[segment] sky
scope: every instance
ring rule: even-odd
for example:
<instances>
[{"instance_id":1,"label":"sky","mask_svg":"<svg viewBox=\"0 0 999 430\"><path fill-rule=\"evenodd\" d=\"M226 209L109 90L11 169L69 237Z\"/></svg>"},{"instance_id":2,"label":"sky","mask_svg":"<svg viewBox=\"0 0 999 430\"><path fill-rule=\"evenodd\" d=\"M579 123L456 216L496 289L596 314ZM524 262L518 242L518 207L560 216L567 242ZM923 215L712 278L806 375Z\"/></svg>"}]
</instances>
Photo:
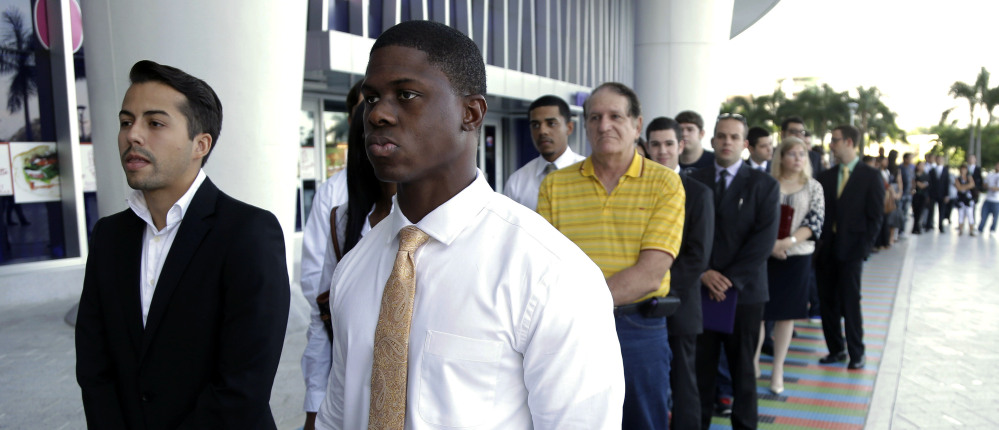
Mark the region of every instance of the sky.
<instances>
[{"instance_id":1,"label":"sky","mask_svg":"<svg viewBox=\"0 0 999 430\"><path fill-rule=\"evenodd\" d=\"M897 122L902 129L908 131L937 124L944 110L957 106L948 121L957 119L962 127L968 122L967 102L947 95L955 80L973 84L982 66L994 73L989 86L999 86L999 50L995 44L999 30L994 24L999 12L999 0L781 0L765 17L724 46L729 64L743 64L739 79L726 82L726 95L771 94L781 77L814 77L840 91L853 89L859 86L877 86L884 95L884 103L898 114Z\"/></svg>"}]
</instances>

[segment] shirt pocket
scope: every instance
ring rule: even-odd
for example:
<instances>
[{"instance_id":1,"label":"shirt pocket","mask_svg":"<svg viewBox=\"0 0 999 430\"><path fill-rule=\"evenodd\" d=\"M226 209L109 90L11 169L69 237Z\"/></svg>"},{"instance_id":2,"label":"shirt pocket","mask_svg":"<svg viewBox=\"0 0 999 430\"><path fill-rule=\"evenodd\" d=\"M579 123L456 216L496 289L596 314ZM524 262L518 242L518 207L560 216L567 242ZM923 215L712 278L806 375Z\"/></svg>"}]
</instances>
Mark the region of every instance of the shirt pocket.
<instances>
[{"instance_id":1,"label":"shirt pocket","mask_svg":"<svg viewBox=\"0 0 999 430\"><path fill-rule=\"evenodd\" d=\"M502 354L503 342L474 339L447 333L428 330L423 354L419 393L419 410L421 418L429 424L451 427L475 427L489 418L495 400L500 360Z\"/></svg>"}]
</instances>

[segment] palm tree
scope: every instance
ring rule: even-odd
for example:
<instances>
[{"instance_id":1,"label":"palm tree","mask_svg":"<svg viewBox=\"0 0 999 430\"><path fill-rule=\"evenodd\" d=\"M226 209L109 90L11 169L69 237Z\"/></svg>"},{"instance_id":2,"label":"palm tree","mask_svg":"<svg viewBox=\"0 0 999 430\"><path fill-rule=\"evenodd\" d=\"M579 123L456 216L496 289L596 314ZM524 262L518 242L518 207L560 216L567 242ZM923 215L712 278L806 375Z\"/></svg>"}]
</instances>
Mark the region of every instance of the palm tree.
<instances>
[{"instance_id":1,"label":"palm tree","mask_svg":"<svg viewBox=\"0 0 999 430\"><path fill-rule=\"evenodd\" d=\"M898 127L895 121L896 114L889 109L881 100L882 95L877 87L865 88L861 86L857 88L857 98L853 101L858 104L857 114L859 119L858 128L863 134L860 144L860 150L862 154L868 137L880 142L885 136L894 139L901 138L902 141L906 141L905 133Z\"/></svg>"},{"instance_id":2,"label":"palm tree","mask_svg":"<svg viewBox=\"0 0 999 430\"><path fill-rule=\"evenodd\" d=\"M975 126L976 110L979 106L984 104L984 99L987 95L989 91L988 84L989 84L990 74L983 66L978 75L974 84L969 84L961 81L957 81L952 85L948 94L957 99L962 99L967 100L969 107L969 141L967 154L975 154L976 131ZM980 136L978 140L980 143Z\"/></svg>"},{"instance_id":3,"label":"palm tree","mask_svg":"<svg viewBox=\"0 0 999 430\"><path fill-rule=\"evenodd\" d=\"M23 17L16 7L12 6L3 12L0 18L3 28L0 32L0 75L12 74L10 86L8 90L7 105L8 111L13 114L23 109L25 122L25 136L28 141L33 140L31 122L28 103L30 97L37 92L36 69L33 53L31 49L31 31L25 26Z\"/></svg>"}]
</instances>

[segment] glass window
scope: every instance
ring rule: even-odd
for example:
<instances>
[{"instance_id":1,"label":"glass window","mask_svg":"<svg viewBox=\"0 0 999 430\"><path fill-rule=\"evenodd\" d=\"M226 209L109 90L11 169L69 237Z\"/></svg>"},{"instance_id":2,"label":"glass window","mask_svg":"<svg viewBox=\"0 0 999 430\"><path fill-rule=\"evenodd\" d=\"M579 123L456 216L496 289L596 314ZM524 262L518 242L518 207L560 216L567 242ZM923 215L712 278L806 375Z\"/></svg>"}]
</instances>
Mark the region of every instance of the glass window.
<instances>
[{"instance_id":1,"label":"glass window","mask_svg":"<svg viewBox=\"0 0 999 430\"><path fill-rule=\"evenodd\" d=\"M49 51L43 43L47 37L44 8L36 8L37 3L30 0L0 0L0 82L0 100L6 100L6 106L0 109L0 210L0 263L5 264L61 258L67 254L60 191L60 181L55 140L55 116L53 110L52 62ZM35 13L42 14L41 19L35 20Z\"/></svg>"}]
</instances>

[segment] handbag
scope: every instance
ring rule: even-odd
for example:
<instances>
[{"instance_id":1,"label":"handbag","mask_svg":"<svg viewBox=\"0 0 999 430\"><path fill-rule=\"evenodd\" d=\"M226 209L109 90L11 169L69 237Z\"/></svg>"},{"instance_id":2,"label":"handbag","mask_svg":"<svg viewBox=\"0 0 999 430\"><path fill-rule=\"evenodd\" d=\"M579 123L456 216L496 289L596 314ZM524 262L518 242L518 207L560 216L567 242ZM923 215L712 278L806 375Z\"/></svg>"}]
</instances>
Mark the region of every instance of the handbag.
<instances>
[{"instance_id":1,"label":"handbag","mask_svg":"<svg viewBox=\"0 0 999 430\"><path fill-rule=\"evenodd\" d=\"M331 311L329 305L330 295L330 291L328 290L317 296L316 300L319 310L321 320L331 342L334 337L331 318ZM338 263L342 258L340 247L338 241L335 218L337 207L334 207L330 213L330 227L331 237L333 244L333 250L336 256Z\"/></svg>"},{"instance_id":2,"label":"handbag","mask_svg":"<svg viewBox=\"0 0 999 430\"><path fill-rule=\"evenodd\" d=\"M897 207L893 191L890 186L886 186L886 191L884 203L884 214L889 214L895 211Z\"/></svg>"}]
</instances>

